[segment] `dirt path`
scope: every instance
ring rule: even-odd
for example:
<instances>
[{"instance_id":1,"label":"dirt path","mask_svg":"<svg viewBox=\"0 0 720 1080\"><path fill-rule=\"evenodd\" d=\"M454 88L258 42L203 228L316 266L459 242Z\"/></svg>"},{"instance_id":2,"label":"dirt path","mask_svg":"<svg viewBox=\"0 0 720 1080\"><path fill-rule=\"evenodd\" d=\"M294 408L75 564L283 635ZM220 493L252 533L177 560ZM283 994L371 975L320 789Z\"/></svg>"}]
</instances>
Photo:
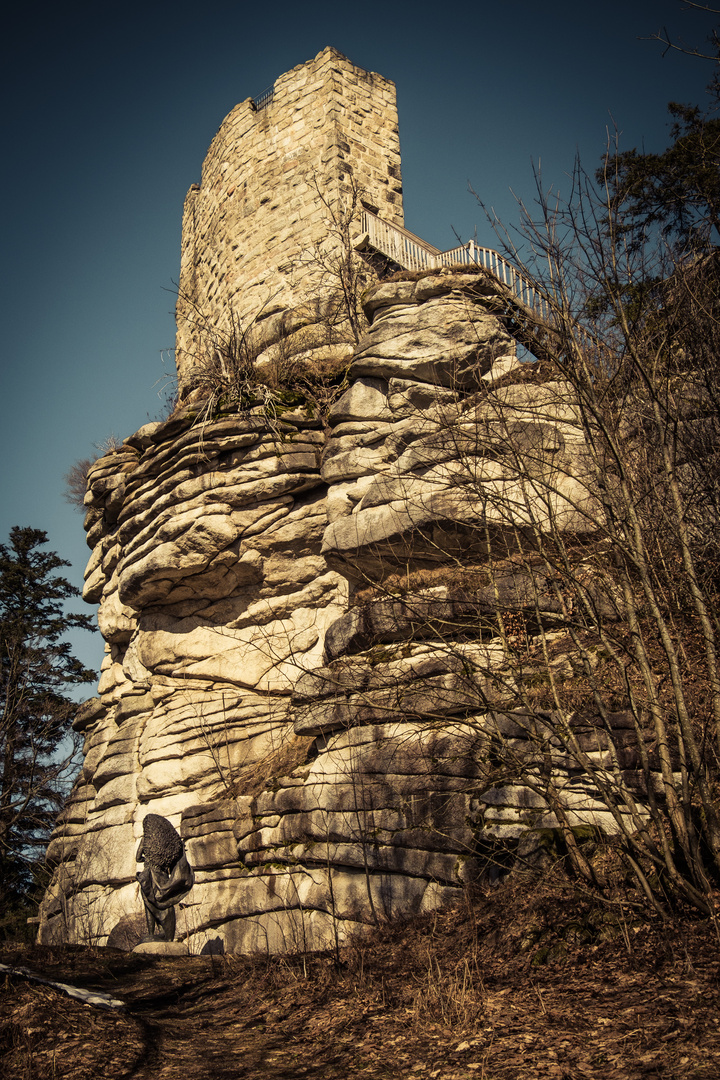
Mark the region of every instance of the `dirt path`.
<instances>
[{"instance_id":1,"label":"dirt path","mask_svg":"<svg viewBox=\"0 0 720 1080\"><path fill-rule=\"evenodd\" d=\"M341 956L250 960L233 957L158 958L90 948L0 948L0 962L23 965L62 981L104 991L127 1002L124 1011L94 1008L18 976L6 977L0 993L0 1075L15 1080L247 1080L293 1077L332 1080L354 1076L385 1080L413 1077L448 1080L532 1078L626 1080L716 1080L720 1073L720 972L717 939L703 922L677 922L670 927L641 922L608 933L606 916L557 896L516 902L512 909L501 896L409 926L379 931L373 941L344 950Z\"/></svg>"}]
</instances>

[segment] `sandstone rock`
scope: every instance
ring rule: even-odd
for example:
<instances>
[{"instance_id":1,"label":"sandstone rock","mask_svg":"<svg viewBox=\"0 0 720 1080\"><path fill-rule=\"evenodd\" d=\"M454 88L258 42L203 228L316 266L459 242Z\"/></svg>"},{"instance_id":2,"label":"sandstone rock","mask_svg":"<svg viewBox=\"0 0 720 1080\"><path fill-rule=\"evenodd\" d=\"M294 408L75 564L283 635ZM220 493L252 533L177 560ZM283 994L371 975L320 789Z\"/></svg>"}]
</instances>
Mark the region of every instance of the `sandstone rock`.
<instances>
[{"instance_id":1,"label":"sandstone rock","mask_svg":"<svg viewBox=\"0 0 720 1080\"><path fill-rule=\"evenodd\" d=\"M151 941L138 943L131 951L140 954L144 954L166 956L183 956L189 954L189 948L187 942L177 941Z\"/></svg>"},{"instance_id":2,"label":"sandstone rock","mask_svg":"<svg viewBox=\"0 0 720 1080\"><path fill-rule=\"evenodd\" d=\"M86 526L90 554L84 596L100 606L99 625L107 647L96 697L79 711L74 726L85 735L83 770L47 850L55 871L43 905L39 940L130 944L140 910L134 857L146 814L160 813L182 834L197 883L178 913L184 951L287 952L327 948L384 920L408 917L456 901L500 851L534 851L543 832L558 833L559 819L612 832L643 820L611 811L600 790L614 768L639 796L656 781L642 769L633 716L566 715L517 709L514 645L499 629L513 617L523 626L530 674L540 631L553 647L550 671L560 680L594 663L567 641L568 605L556 574L539 561L516 565L517 537L527 527L589 539L601 518L579 405L568 382L513 383L515 344L487 302L495 287L486 274L445 271L374 284L363 296L369 327L355 349L328 296L312 296L320 278L300 261L328 231L320 205L288 158L288 207L280 224L264 206L281 133L274 116L290 116L303 170L339 175L335 127L327 147L317 132L329 131L323 80L362 155L362 169L386 220L402 222L397 177L392 92L379 75L369 79L331 49L277 82L278 113L243 103L226 119L186 205L177 364L185 403L165 422L146 425L89 469ZM292 369L308 376L351 359L348 382L324 415L253 382L252 356L269 381ZM608 574L580 577L583 602L607 621L623 617L622 599ZM229 332L240 351L242 393L214 355ZM292 275L267 262L269 250L295 268ZM415 571L448 573L418 586ZM648 741L642 756L656 766L656 748ZM370 585L374 599L362 603L356 588ZM266 278L279 286L268 308ZM462 578L467 563L473 563L473 584ZM272 129L273 154L263 155Z\"/></svg>"},{"instance_id":3,"label":"sandstone rock","mask_svg":"<svg viewBox=\"0 0 720 1080\"><path fill-rule=\"evenodd\" d=\"M366 309L373 319L370 330L360 342L351 367L351 377L414 379L418 381L452 388L476 386L482 374L489 370L496 359L514 352L513 341L494 318L479 306L472 293L453 288L446 278L426 279L416 283L400 282L377 286L366 302Z\"/></svg>"},{"instance_id":4,"label":"sandstone rock","mask_svg":"<svg viewBox=\"0 0 720 1080\"><path fill-rule=\"evenodd\" d=\"M388 387L386 381L375 379L360 379L354 381L351 386L333 405L328 413L329 424L335 425L351 421L368 419L375 422L394 419L393 411L388 407Z\"/></svg>"},{"instance_id":5,"label":"sandstone rock","mask_svg":"<svg viewBox=\"0 0 720 1080\"><path fill-rule=\"evenodd\" d=\"M94 697L85 701L77 713L73 721L73 729L79 732L84 732L105 715L105 708L99 697Z\"/></svg>"},{"instance_id":6,"label":"sandstone rock","mask_svg":"<svg viewBox=\"0 0 720 1080\"><path fill-rule=\"evenodd\" d=\"M459 399L460 395L457 391L431 383L424 383L412 379L390 378L388 386L388 405L396 420L411 418L416 420L420 417L433 415L437 410L455 404Z\"/></svg>"}]
</instances>

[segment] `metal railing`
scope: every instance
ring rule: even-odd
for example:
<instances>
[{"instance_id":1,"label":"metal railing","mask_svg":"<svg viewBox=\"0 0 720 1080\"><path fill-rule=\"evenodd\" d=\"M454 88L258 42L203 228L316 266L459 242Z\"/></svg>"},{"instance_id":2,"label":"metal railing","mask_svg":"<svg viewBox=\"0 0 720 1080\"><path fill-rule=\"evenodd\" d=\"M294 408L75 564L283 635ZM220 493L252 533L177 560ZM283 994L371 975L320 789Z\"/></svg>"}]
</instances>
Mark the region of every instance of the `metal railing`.
<instances>
[{"instance_id":1,"label":"metal railing","mask_svg":"<svg viewBox=\"0 0 720 1080\"><path fill-rule=\"evenodd\" d=\"M268 107L272 102L274 94L274 85L265 90L256 98L252 99L254 110L258 112Z\"/></svg>"},{"instance_id":2,"label":"metal railing","mask_svg":"<svg viewBox=\"0 0 720 1080\"><path fill-rule=\"evenodd\" d=\"M515 300L544 321L548 321L550 313L546 300L514 266L494 249L482 247L471 240L467 244L445 251L435 248L404 228L385 222L369 211L362 211L360 230L366 235L368 244L404 269L415 271L442 267L479 266L493 274L510 292Z\"/></svg>"}]
</instances>

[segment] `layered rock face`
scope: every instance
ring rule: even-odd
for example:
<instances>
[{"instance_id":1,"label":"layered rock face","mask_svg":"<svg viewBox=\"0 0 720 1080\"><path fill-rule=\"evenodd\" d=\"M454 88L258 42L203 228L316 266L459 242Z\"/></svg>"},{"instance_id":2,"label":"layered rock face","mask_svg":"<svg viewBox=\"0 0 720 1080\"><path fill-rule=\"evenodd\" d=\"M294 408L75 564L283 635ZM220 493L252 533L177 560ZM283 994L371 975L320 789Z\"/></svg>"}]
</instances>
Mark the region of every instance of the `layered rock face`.
<instances>
[{"instance_id":1,"label":"layered rock face","mask_svg":"<svg viewBox=\"0 0 720 1080\"><path fill-rule=\"evenodd\" d=\"M459 897L467 883L495 870L499 850L530 844L560 823L618 828L588 775L587 762L609 762L608 738L591 716L575 720L576 757L557 743L550 714L528 714L514 704L513 666L496 615L525 615L550 628L563 624L562 598L546 575L516 566L484 578L477 567L512 551L512 531L545 514L575 535L592 532L596 509L582 480L589 465L572 394L562 382L528 385L514 356L514 344L487 306L482 275L445 272L381 283L365 297L370 327L355 350L346 385L322 425L311 409L258 406L209 416L198 406L186 406L165 423L147 425L91 468L86 525L91 552L84 597L96 604L107 651L98 691L75 722L86 738L83 771L47 851L56 873L43 905L40 940L112 942L141 912L134 857L146 813L167 816L184 839L197 884L182 905L177 927L194 950L284 951L324 947L382 921L432 909ZM559 802L550 806L538 778L550 766ZM595 599L614 618L612 589L597 586ZM632 724L620 713L611 721L619 731Z\"/></svg>"},{"instance_id":2,"label":"layered rock face","mask_svg":"<svg viewBox=\"0 0 720 1080\"><path fill-rule=\"evenodd\" d=\"M78 788L67 812L66 836L58 841L66 852L68 834L78 836L72 888L79 889L88 913L70 910L70 923L88 921L93 934L101 906L103 928L136 906L133 842L138 807L144 804L174 821L191 804L226 793L237 774L285 745L292 728L288 713L291 688L301 672L321 662L323 630L344 610L345 585L318 555L326 514L318 493L321 434L315 422L301 418L270 431L264 419L237 415L194 426L190 417L142 430L116 454L98 461L89 478L88 539L95 545L87 576L86 599L100 603L100 627L108 645L97 697L77 720L87 734L82 787ZM210 879L221 883L226 877L227 851L202 859L190 847L189 855L198 867L209 860Z\"/></svg>"}]
</instances>

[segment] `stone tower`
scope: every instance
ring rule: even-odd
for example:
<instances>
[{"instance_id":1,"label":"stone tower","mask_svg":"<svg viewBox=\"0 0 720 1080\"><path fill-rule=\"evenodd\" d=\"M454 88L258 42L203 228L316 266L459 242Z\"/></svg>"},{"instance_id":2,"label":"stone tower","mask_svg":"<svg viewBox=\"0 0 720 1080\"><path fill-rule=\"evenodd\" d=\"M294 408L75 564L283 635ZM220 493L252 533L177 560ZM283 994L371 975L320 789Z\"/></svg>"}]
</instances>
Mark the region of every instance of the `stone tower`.
<instances>
[{"instance_id":1,"label":"stone tower","mask_svg":"<svg viewBox=\"0 0 720 1080\"><path fill-rule=\"evenodd\" d=\"M185 200L177 320L176 359L181 397L187 395L219 336L249 331L267 346L281 334L317 323L311 300L319 285L318 248L338 231L332 227L356 201L394 225L403 226L400 156L395 87L391 81L357 67L330 46L312 59L278 78L273 88L256 101L249 98L231 110L215 136L203 165L201 183L192 186Z\"/></svg>"}]
</instances>

